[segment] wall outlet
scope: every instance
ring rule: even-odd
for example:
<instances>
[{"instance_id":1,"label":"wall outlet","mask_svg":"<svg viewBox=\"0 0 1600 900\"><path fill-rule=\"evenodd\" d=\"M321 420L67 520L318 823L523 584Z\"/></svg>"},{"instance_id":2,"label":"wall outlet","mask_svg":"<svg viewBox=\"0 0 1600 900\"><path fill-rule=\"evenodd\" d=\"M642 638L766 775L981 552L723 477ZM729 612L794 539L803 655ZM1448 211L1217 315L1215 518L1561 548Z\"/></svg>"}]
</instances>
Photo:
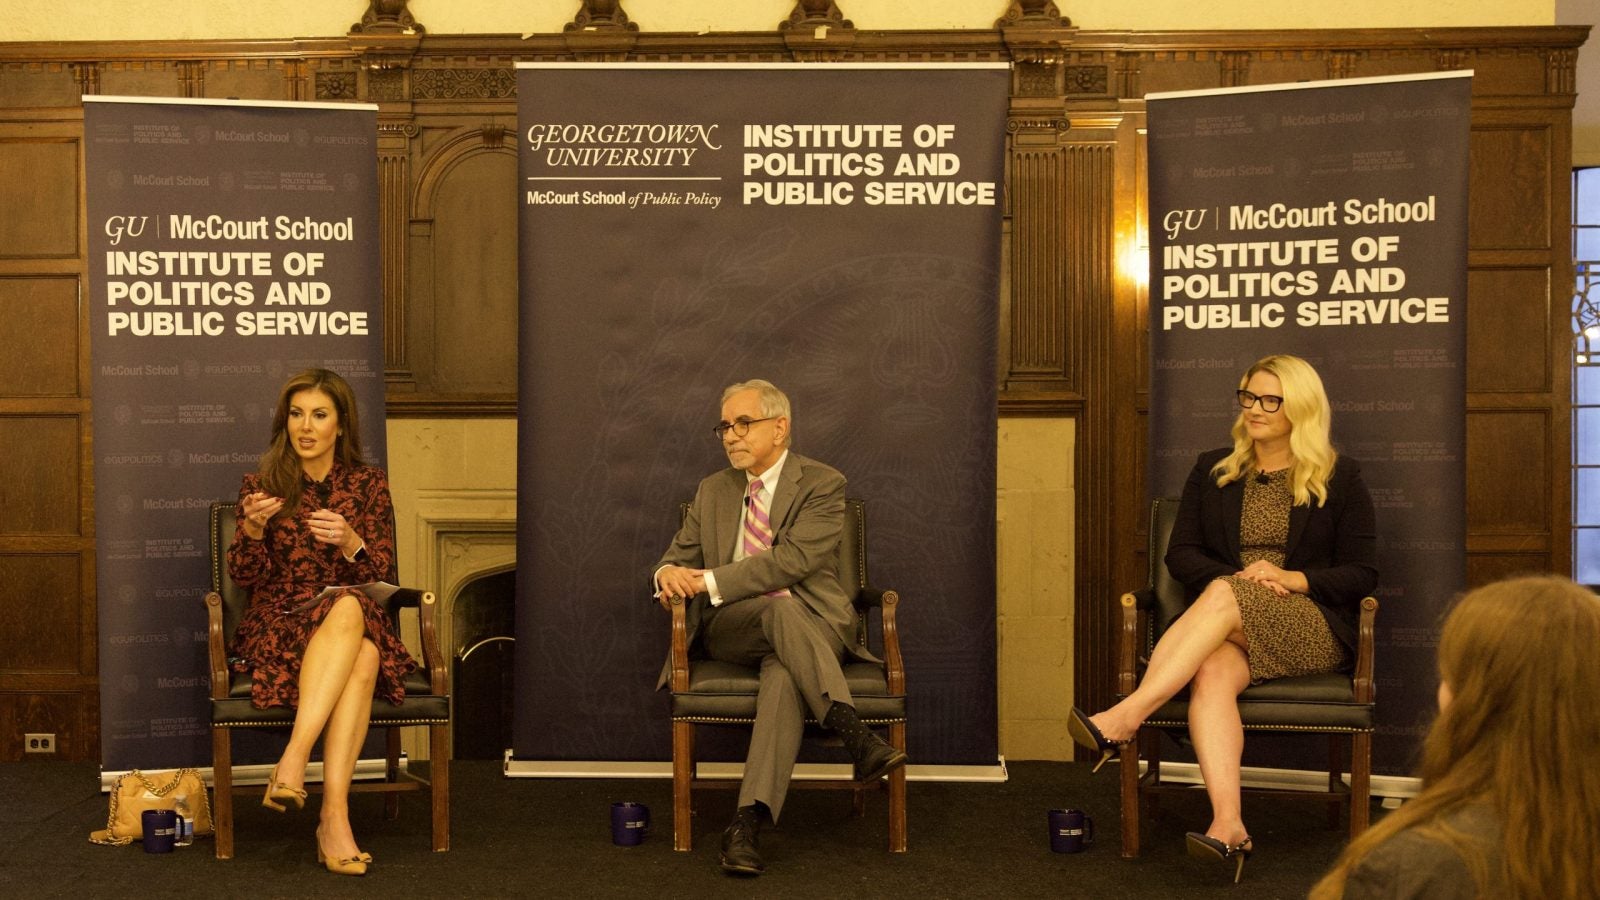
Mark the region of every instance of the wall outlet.
<instances>
[{"instance_id":1,"label":"wall outlet","mask_svg":"<svg viewBox=\"0 0 1600 900\"><path fill-rule=\"evenodd\" d=\"M24 748L26 753L43 753L52 754L56 752L56 735L52 733L25 733Z\"/></svg>"}]
</instances>

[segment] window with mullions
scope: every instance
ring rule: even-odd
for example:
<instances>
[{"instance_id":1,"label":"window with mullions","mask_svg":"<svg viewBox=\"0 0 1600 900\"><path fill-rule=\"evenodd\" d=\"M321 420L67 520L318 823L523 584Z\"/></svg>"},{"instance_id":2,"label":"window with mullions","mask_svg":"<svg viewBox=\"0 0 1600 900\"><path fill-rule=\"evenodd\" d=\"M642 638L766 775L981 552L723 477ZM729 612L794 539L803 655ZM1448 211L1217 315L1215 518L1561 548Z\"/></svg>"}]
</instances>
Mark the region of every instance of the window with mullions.
<instances>
[{"instance_id":1,"label":"window with mullions","mask_svg":"<svg viewBox=\"0 0 1600 900\"><path fill-rule=\"evenodd\" d=\"M1574 336L1572 413L1573 417L1573 578L1583 584L1600 584L1600 167L1573 170L1573 242L1575 281L1572 308Z\"/></svg>"}]
</instances>

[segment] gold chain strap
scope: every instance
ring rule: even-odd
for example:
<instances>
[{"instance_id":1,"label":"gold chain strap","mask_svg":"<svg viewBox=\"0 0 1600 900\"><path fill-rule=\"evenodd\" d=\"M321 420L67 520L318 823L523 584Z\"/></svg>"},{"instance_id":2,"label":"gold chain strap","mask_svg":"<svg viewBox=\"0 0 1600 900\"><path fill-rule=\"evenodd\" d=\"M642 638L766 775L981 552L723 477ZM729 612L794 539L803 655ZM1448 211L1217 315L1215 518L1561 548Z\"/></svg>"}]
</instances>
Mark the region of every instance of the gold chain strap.
<instances>
[{"instance_id":1,"label":"gold chain strap","mask_svg":"<svg viewBox=\"0 0 1600 900\"><path fill-rule=\"evenodd\" d=\"M151 794L163 798L178 787L185 774L193 774L200 785L200 793L197 808L205 812L208 824L211 820L206 786L198 771L192 768L184 768L175 771L171 782L164 787L157 787L139 770L135 769L118 778L112 788L106 830L91 833L89 840L93 843L111 846L123 846L133 842L133 837L114 837L113 832L116 824L123 778L132 776ZM197 814L192 808L191 815Z\"/></svg>"}]
</instances>

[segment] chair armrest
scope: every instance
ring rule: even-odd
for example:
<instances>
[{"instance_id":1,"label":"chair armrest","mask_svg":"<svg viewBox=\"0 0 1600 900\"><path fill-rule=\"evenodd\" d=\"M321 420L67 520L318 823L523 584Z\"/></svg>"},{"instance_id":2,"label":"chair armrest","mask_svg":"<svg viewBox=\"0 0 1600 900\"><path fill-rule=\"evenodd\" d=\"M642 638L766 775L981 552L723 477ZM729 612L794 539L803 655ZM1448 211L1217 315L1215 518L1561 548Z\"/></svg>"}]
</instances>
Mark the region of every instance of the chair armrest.
<instances>
[{"instance_id":1,"label":"chair armrest","mask_svg":"<svg viewBox=\"0 0 1600 900\"><path fill-rule=\"evenodd\" d=\"M432 591L409 589L402 589L390 598L395 605L402 607L412 605L404 599L398 599L405 595L414 602L418 609L423 655L423 664L429 671L430 687L435 695L450 696L449 670L440 646L438 636L438 606L436 594Z\"/></svg>"},{"instance_id":2,"label":"chair armrest","mask_svg":"<svg viewBox=\"0 0 1600 900\"><path fill-rule=\"evenodd\" d=\"M682 597L672 597L669 602L669 609L671 617L671 641L670 658L671 670L670 689L674 692L687 692L689 687L689 673L687 619L687 599Z\"/></svg>"},{"instance_id":3,"label":"chair armrest","mask_svg":"<svg viewBox=\"0 0 1600 900\"><path fill-rule=\"evenodd\" d=\"M1147 590L1123 593L1119 601L1122 611L1122 621L1119 634L1118 653L1118 692L1125 696L1132 693L1136 687L1136 664L1138 651L1140 610L1148 607L1152 601L1153 593Z\"/></svg>"},{"instance_id":4,"label":"chair armrest","mask_svg":"<svg viewBox=\"0 0 1600 900\"><path fill-rule=\"evenodd\" d=\"M862 588L852 603L860 609L883 608L885 595L895 592L872 588Z\"/></svg>"},{"instance_id":5,"label":"chair armrest","mask_svg":"<svg viewBox=\"0 0 1600 900\"><path fill-rule=\"evenodd\" d=\"M393 592L386 602L392 611L397 608L420 608L424 602L424 596L432 592L411 588L406 588L402 587Z\"/></svg>"},{"instance_id":6,"label":"chair armrest","mask_svg":"<svg viewBox=\"0 0 1600 900\"><path fill-rule=\"evenodd\" d=\"M223 632L223 616L221 595L215 591L209 591L204 598L208 621L208 630L207 639L212 699L220 700L227 699L229 692L230 676L227 663L226 650L226 638Z\"/></svg>"},{"instance_id":7,"label":"chair armrest","mask_svg":"<svg viewBox=\"0 0 1600 900\"><path fill-rule=\"evenodd\" d=\"M1148 611L1156 608L1158 604L1157 594L1153 587L1144 587L1124 595L1133 597L1136 608L1142 611Z\"/></svg>"},{"instance_id":8,"label":"chair armrest","mask_svg":"<svg viewBox=\"0 0 1600 900\"><path fill-rule=\"evenodd\" d=\"M901 599L897 591L892 590L869 591L877 596L877 605L881 606L881 620L883 635L887 685L889 692L897 695L906 693L903 659L898 632L897 613L898 605ZM863 597L869 592L864 590Z\"/></svg>"},{"instance_id":9,"label":"chair armrest","mask_svg":"<svg viewBox=\"0 0 1600 900\"><path fill-rule=\"evenodd\" d=\"M1353 686L1356 701L1360 703L1371 703L1375 701L1374 660L1375 617L1379 602L1372 596L1362 599L1358 628L1358 648L1355 669L1353 675Z\"/></svg>"}]
</instances>

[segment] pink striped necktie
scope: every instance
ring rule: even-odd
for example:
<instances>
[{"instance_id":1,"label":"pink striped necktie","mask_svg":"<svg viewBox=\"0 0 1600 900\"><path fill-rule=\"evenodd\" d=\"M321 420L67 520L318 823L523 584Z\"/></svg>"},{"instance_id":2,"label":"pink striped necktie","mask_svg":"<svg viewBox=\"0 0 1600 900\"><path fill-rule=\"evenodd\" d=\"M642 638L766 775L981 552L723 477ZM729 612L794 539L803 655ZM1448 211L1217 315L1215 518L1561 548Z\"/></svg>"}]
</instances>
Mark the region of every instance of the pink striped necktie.
<instances>
[{"instance_id":1,"label":"pink striped necktie","mask_svg":"<svg viewBox=\"0 0 1600 900\"><path fill-rule=\"evenodd\" d=\"M771 548L774 536L769 517L768 507L762 496L763 481L756 479L750 483L746 501L746 511L741 537L744 553L747 558L766 552ZM764 596L782 597L791 595L787 587L766 593Z\"/></svg>"}]
</instances>

